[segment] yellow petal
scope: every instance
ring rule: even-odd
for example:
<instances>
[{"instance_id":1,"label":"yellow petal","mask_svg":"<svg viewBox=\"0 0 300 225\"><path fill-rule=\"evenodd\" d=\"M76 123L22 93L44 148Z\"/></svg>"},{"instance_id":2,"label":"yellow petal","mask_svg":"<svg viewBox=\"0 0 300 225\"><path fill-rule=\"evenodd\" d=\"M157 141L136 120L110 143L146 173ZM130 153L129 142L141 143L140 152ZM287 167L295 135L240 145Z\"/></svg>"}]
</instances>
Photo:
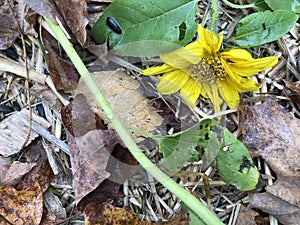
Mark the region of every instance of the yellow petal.
<instances>
[{"instance_id":1,"label":"yellow petal","mask_svg":"<svg viewBox=\"0 0 300 225\"><path fill-rule=\"evenodd\" d=\"M231 84L225 81L220 81L218 82L219 86L219 90L222 97L227 104L230 108L236 108L238 106L239 98L238 92L233 88Z\"/></svg>"},{"instance_id":2,"label":"yellow petal","mask_svg":"<svg viewBox=\"0 0 300 225\"><path fill-rule=\"evenodd\" d=\"M146 69L141 72L144 75L155 75L164 73L169 72L174 70L175 69L170 66L166 64L162 64L164 65L160 66L149 68Z\"/></svg>"},{"instance_id":3,"label":"yellow petal","mask_svg":"<svg viewBox=\"0 0 300 225\"><path fill-rule=\"evenodd\" d=\"M159 77L160 81L157 86L157 89L161 94L166 95L171 94L176 92L182 88L189 78L189 75L184 72L180 70L176 70L166 73L161 77Z\"/></svg>"},{"instance_id":4,"label":"yellow petal","mask_svg":"<svg viewBox=\"0 0 300 225\"><path fill-rule=\"evenodd\" d=\"M221 62L225 70L228 74L227 78L226 76L226 81L231 84L232 88L233 88L237 91L240 92L257 91L260 87L260 85L256 84L256 82L252 80L248 77L242 77L240 76L232 70L231 70L232 68L227 65L224 61L224 59L220 58L221 60Z\"/></svg>"},{"instance_id":5,"label":"yellow petal","mask_svg":"<svg viewBox=\"0 0 300 225\"><path fill-rule=\"evenodd\" d=\"M180 95L187 104L191 107L195 107L195 104L200 95L201 89L200 90L200 85L192 79L190 78L185 84L182 88L180 92Z\"/></svg>"},{"instance_id":6,"label":"yellow petal","mask_svg":"<svg viewBox=\"0 0 300 225\"><path fill-rule=\"evenodd\" d=\"M249 52L243 49L231 49L231 50L224 52L220 53L220 56L227 60L229 60L233 62L243 62L251 60L253 60L253 58Z\"/></svg>"},{"instance_id":7,"label":"yellow petal","mask_svg":"<svg viewBox=\"0 0 300 225\"><path fill-rule=\"evenodd\" d=\"M203 82L202 84L201 82L201 87L204 93L206 93L206 94L211 101L213 103L215 112L220 112L220 106L223 101L222 100L219 96L218 90L218 86L217 83L211 83Z\"/></svg>"},{"instance_id":8,"label":"yellow petal","mask_svg":"<svg viewBox=\"0 0 300 225\"><path fill-rule=\"evenodd\" d=\"M176 68L182 69L186 67L191 64L197 64L201 59L204 51L200 44L197 42L192 42L192 43L183 48L181 48L170 53L162 55L160 57L164 62Z\"/></svg>"},{"instance_id":9,"label":"yellow petal","mask_svg":"<svg viewBox=\"0 0 300 225\"><path fill-rule=\"evenodd\" d=\"M230 76L227 78L227 82L231 84L234 89L239 92L243 92L256 91L262 86L258 84L253 80L249 78L243 78L238 76L232 75L234 76Z\"/></svg>"},{"instance_id":10,"label":"yellow petal","mask_svg":"<svg viewBox=\"0 0 300 225\"><path fill-rule=\"evenodd\" d=\"M212 55L216 53L220 48L222 43L223 37L223 32L220 33L219 36L212 32L207 29L205 29L202 25L198 25L198 31L199 37L198 41L202 47L206 50L208 54Z\"/></svg>"},{"instance_id":11,"label":"yellow petal","mask_svg":"<svg viewBox=\"0 0 300 225\"><path fill-rule=\"evenodd\" d=\"M241 62L235 63L230 64L230 68L233 72L238 74L242 76L250 76L258 72L262 71L275 65L276 65L278 61L278 57L276 56L270 56L272 57L267 57L263 58L255 59L245 62Z\"/></svg>"}]
</instances>

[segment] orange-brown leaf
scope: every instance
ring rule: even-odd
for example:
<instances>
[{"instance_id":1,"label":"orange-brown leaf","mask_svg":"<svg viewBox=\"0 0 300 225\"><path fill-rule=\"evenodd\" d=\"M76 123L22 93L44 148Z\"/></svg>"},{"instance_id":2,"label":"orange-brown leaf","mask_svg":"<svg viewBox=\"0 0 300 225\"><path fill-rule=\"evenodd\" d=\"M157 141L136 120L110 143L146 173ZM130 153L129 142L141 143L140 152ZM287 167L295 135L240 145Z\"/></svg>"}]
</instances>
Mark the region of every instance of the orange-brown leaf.
<instances>
[{"instance_id":1,"label":"orange-brown leaf","mask_svg":"<svg viewBox=\"0 0 300 225\"><path fill-rule=\"evenodd\" d=\"M32 186L27 189L23 189L18 191L15 189L7 185L0 184L0 215L4 217L8 221L12 224L17 225L30 224L35 225L39 225L42 217L43 209L43 200L42 191L38 183L36 181L33 186Z\"/></svg>"}]
</instances>

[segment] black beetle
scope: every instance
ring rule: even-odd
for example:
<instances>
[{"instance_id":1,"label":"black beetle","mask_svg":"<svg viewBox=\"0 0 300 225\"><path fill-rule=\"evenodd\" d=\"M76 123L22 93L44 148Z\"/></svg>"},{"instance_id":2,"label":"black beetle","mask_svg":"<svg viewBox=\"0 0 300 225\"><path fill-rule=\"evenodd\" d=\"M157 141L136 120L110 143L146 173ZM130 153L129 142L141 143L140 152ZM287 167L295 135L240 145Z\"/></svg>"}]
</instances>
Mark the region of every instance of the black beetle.
<instances>
[{"instance_id":1,"label":"black beetle","mask_svg":"<svg viewBox=\"0 0 300 225\"><path fill-rule=\"evenodd\" d=\"M122 30L120 26L116 20L111 17L107 17L106 22L109 28L113 31L118 34L122 34Z\"/></svg>"}]
</instances>

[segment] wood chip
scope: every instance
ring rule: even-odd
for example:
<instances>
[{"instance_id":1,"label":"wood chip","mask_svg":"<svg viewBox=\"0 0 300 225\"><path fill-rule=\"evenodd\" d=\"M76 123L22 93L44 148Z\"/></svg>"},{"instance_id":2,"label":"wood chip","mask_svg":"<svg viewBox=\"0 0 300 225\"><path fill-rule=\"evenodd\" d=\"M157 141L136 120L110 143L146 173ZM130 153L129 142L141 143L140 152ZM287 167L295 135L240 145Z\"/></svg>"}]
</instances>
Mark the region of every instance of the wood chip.
<instances>
[{"instance_id":1,"label":"wood chip","mask_svg":"<svg viewBox=\"0 0 300 225\"><path fill-rule=\"evenodd\" d=\"M27 109L23 109L23 110L12 115L4 120L0 123L1 130L0 131L0 144L1 142L0 150L0 154L6 157L17 153L20 151L28 132L29 128L28 126L24 125L24 124L20 119L21 116L29 117L29 112ZM32 117L33 121L39 124L46 129L50 127L50 123L49 123L44 119L32 113ZM35 139L38 135L36 132L32 131L30 135L29 142L28 140L27 145L31 143L31 141Z\"/></svg>"}]
</instances>

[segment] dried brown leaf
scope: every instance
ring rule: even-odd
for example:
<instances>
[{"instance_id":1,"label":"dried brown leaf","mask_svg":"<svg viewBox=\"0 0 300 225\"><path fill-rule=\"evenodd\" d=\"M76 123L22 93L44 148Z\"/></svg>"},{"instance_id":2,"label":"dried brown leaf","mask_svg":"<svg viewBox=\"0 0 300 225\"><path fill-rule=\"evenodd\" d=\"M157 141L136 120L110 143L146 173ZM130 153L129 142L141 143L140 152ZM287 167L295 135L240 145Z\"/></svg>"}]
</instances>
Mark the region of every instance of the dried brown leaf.
<instances>
[{"instance_id":1,"label":"dried brown leaf","mask_svg":"<svg viewBox=\"0 0 300 225\"><path fill-rule=\"evenodd\" d=\"M75 191L77 203L85 196L89 193L97 188L105 179L109 177L110 173L105 170L112 150L117 142L116 136L113 131L103 130L93 130L82 136L74 138L73 143L70 144L70 148L72 153L72 158L71 158L73 174L73 187ZM67 138L70 140L70 137Z\"/></svg>"},{"instance_id":2,"label":"dried brown leaf","mask_svg":"<svg viewBox=\"0 0 300 225\"><path fill-rule=\"evenodd\" d=\"M2 183L7 173L7 172L9 169L11 165L9 159L9 158L1 156L0 157L0 183Z\"/></svg>"},{"instance_id":3,"label":"dried brown leaf","mask_svg":"<svg viewBox=\"0 0 300 225\"><path fill-rule=\"evenodd\" d=\"M299 162L300 158L300 124L298 119L285 112L276 102L274 99L269 99L262 104L248 107L248 106L243 107L240 114L241 119L240 124L242 135L242 139L244 143L253 155L263 157L274 171L279 178L290 180L297 177L295 181L299 179L300 175L300 166Z\"/></svg>"},{"instance_id":4,"label":"dried brown leaf","mask_svg":"<svg viewBox=\"0 0 300 225\"><path fill-rule=\"evenodd\" d=\"M149 100L144 97L139 93L138 89L140 85L139 82L131 78L126 74L122 72L110 71L103 71L92 74L98 86L104 94L106 98L112 107L113 110L121 120L126 126L131 127L147 132L153 131L158 126L162 123L162 119L157 113L154 108L150 105ZM104 115L102 111L87 88L83 81L79 81L77 89L74 91L74 95L81 93L85 94L88 100L87 101L91 107L91 109L101 117L101 118L106 120Z\"/></svg>"},{"instance_id":5,"label":"dried brown leaf","mask_svg":"<svg viewBox=\"0 0 300 225\"><path fill-rule=\"evenodd\" d=\"M15 19L11 19L15 17L14 16L12 9L13 9L13 4L12 6L11 1L5 0L1 2L0 9L0 25L1 29L0 36L0 50L4 50L11 46L15 39L19 36L20 36L20 32L17 21Z\"/></svg>"},{"instance_id":6,"label":"dried brown leaf","mask_svg":"<svg viewBox=\"0 0 300 225\"><path fill-rule=\"evenodd\" d=\"M249 207L254 208L256 208L273 215L283 224L286 225L298 225L300 220L300 208L287 202L280 198L268 192L264 192L266 193L261 193L249 194L250 198L250 202Z\"/></svg>"},{"instance_id":7,"label":"dried brown leaf","mask_svg":"<svg viewBox=\"0 0 300 225\"><path fill-rule=\"evenodd\" d=\"M57 17L64 25L64 21L75 36L79 43L83 46L86 40L87 35L85 27L88 23L88 19L87 6L86 1L76 0L66 0L62 1L58 0L26 0L28 5L37 13L42 16L46 17L50 19L55 23Z\"/></svg>"},{"instance_id":8,"label":"dried brown leaf","mask_svg":"<svg viewBox=\"0 0 300 225\"><path fill-rule=\"evenodd\" d=\"M0 4L0 26L1 30L0 35L0 50L4 50L11 46L15 39L23 34L30 34L36 36L36 32L34 31L33 27L35 23L35 14L26 6L24 1L18 1L18 4L15 4L15 1L7 0L2 0Z\"/></svg>"},{"instance_id":9,"label":"dried brown leaf","mask_svg":"<svg viewBox=\"0 0 300 225\"><path fill-rule=\"evenodd\" d=\"M295 91L300 97L300 81L295 82L291 82L287 80L284 80L286 86L292 90Z\"/></svg>"},{"instance_id":10,"label":"dried brown leaf","mask_svg":"<svg viewBox=\"0 0 300 225\"><path fill-rule=\"evenodd\" d=\"M109 200L113 200L117 201L120 199L124 198L124 194L119 191L121 184L119 183L114 182L109 179L106 179L94 190L83 198L78 204L77 207L81 212L88 211L90 210L91 205L104 203Z\"/></svg>"},{"instance_id":11,"label":"dried brown leaf","mask_svg":"<svg viewBox=\"0 0 300 225\"><path fill-rule=\"evenodd\" d=\"M135 158L129 153L128 149L124 148L120 145L117 145L114 149L108 162L106 169L110 174L110 177L102 182L94 191L90 193L78 204L78 208L82 211L85 211L90 208L89 205L97 203L98 204L106 201L112 199L117 200L124 197L122 193L119 192L121 185L137 171L136 162ZM141 173L138 174L141 176Z\"/></svg>"},{"instance_id":12,"label":"dried brown leaf","mask_svg":"<svg viewBox=\"0 0 300 225\"><path fill-rule=\"evenodd\" d=\"M43 192L46 191L52 181L54 176L49 164L47 160L38 153L34 155L33 161L27 158L28 161L23 163L24 162L14 161L6 170L4 176L0 181L0 183L12 186L19 190L24 189L29 186L32 186L37 181ZM33 147L32 146L26 150L30 153ZM24 156L28 154L25 153Z\"/></svg>"},{"instance_id":13,"label":"dried brown leaf","mask_svg":"<svg viewBox=\"0 0 300 225\"><path fill-rule=\"evenodd\" d=\"M62 109L61 112L63 123L65 127L73 136L78 137L83 135L92 130L99 129L103 130L106 128L105 127L100 119L98 115L91 111L91 110L87 102L86 98L83 94L80 94L76 95L72 103Z\"/></svg>"},{"instance_id":14,"label":"dried brown leaf","mask_svg":"<svg viewBox=\"0 0 300 225\"><path fill-rule=\"evenodd\" d=\"M173 219L167 222L163 222L153 223L145 221L140 221L138 216L132 213L129 209L121 208L116 207L108 204L95 204L90 206L85 213L85 223L89 225L146 225L188 225L189 223L189 219L187 215L183 210L177 213Z\"/></svg>"},{"instance_id":15,"label":"dried brown leaf","mask_svg":"<svg viewBox=\"0 0 300 225\"><path fill-rule=\"evenodd\" d=\"M38 182L41 189L42 189L42 193L46 191L53 180L54 176L53 172L48 162L48 160L43 158L44 157L39 157L35 163L37 164L30 172L25 175L22 181L15 187L18 189L22 189L33 184L33 183Z\"/></svg>"},{"instance_id":16,"label":"dried brown leaf","mask_svg":"<svg viewBox=\"0 0 300 225\"><path fill-rule=\"evenodd\" d=\"M80 76L72 63L62 58L57 54L56 53L48 40L44 40L44 45L47 50L46 54L46 58L47 64L51 74L51 77L55 86L55 87L58 91L70 88L75 88L79 80Z\"/></svg>"},{"instance_id":17,"label":"dried brown leaf","mask_svg":"<svg viewBox=\"0 0 300 225\"><path fill-rule=\"evenodd\" d=\"M286 86L290 89L294 91L297 94L292 93L289 95L287 96L291 99L292 103L294 103L295 106L299 111L300 107L300 81L295 82L291 82L287 80L282 80L284 81ZM300 60L300 57L299 58Z\"/></svg>"},{"instance_id":18,"label":"dried brown leaf","mask_svg":"<svg viewBox=\"0 0 300 225\"><path fill-rule=\"evenodd\" d=\"M299 120L286 112L278 105L274 99L269 99L262 104L253 106L242 106L241 113L241 120L240 125L242 132L242 139L244 143L249 149L253 155L264 158L275 173L277 177L277 181L271 186L266 187L266 193L258 193L253 195L251 203L251 207L258 208L275 216L278 220L284 224L298 224L294 221L300 221L300 167L299 163L300 157L300 125Z\"/></svg>"},{"instance_id":19,"label":"dried brown leaf","mask_svg":"<svg viewBox=\"0 0 300 225\"><path fill-rule=\"evenodd\" d=\"M0 215L4 217L8 221L12 224L17 225L30 224L35 225L39 225L42 217L43 209L43 200L42 191L38 183L36 181L31 187L17 191L17 190L10 186L2 184L0 184Z\"/></svg>"},{"instance_id":20,"label":"dried brown leaf","mask_svg":"<svg viewBox=\"0 0 300 225\"><path fill-rule=\"evenodd\" d=\"M142 221L144 222L139 222L139 218L130 211L123 208L114 207L114 206L107 204L103 204L105 205L90 205L90 206L87 211L86 209L85 221L86 219L85 224L90 225L109 225L107 224L116 225L120 224L125 225L149 225L153 224L148 222Z\"/></svg>"},{"instance_id":21,"label":"dried brown leaf","mask_svg":"<svg viewBox=\"0 0 300 225\"><path fill-rule=\"evenodd\" d=\"M110 155L118 141L114 132L107 130L97 130L98 126L95 114L90 109L86 101L86 99L81 93L75 97L71 106L67 106L62 111L62 117L64 122L67 126L68 131L71 131L72 133L67 132L68 141L72 154L71 158L73 177L73 187L75 191L76 199L77 203L88 194L97 188L105 179L109 177L110 173L106 171L106 168Z\"/></svg>"},{"instance_id":22,"label":"dried brown leaf","mask_svg":"<svg viewBox=\"0 0 300 225\"><path fill-rule=\"evenodd\" d=\"M257 223L255 221L255 217L260 214L258 214L258 213L248 207L241 205L239 213L235 224L242 225L257 225Z\"/></svg>"},{"instance_id":23,"label":"dried brown leaf","mask_svg":"<svg viewBox=\"0 0 300 225\"><path fill-rule=\"evenodd\" d=\"M32 9L37 13L42 16L46 17L52 20L52 21L56 21L56 17L59 18L60 18L60 14L59 14L55 5L53 1L51 0L26 0L26 2L30 7Z\"/></svg>"},{"instance_id":24,"label":"dried brown leaf","mask_svg":"<svg viewBox=\"0 0 300 225\"><path fill-rule=\"evenodd\" d=\"M85 43L87 35L86 30L85 28L88 23L88 19L87 6L86 1L78 0L63 0L65 1L58 0L54 0L57 7L61 15L62 16L80 44L83 46Z\"/></svg>"},{"instance_id":25,"label":"dried brown leaf","mask_svg":"<svg viewBox=\"0 0 300 225\"><path fill-rule=\"evenodd\" d=\"M68 142L72 152L71 160L74 177L73 184L79 209L83 211L87 205L97 202L104 202L112 198L118 198L122 197L118 191L120 187L128 177L132 176L135 171L136 161L129 151L120 145L116 145L118 140L114 132L110 130L105 130L105 126L99 121L99 117L90 109L84 94L77 94L74 99L73 102L62 110L62 119L67 129Z\"/></svg>"},{"instance_id":26,"label":"dried brown leaf","mask_svg":"<svg viewBox=\"0 0 300 225\"><path fill-rule=\"evenodd\" d=\"M112 153L110 158L106 169L110 174L110 175L109 179L114 182L120 184L122 184L134 174L138 171L141 179L143 173L142 169L137 167L137 162L136 160L127 149L118 144L119 145L116 145Z\"/></svg>"},{"instance_id":27,"label":"dried brown leaf","mask_svg":"<svg viewBox=\"0 0 300 225\"><path fill-rule=\"evenodd\" d=\"M36 164L37 163L24 163L17 161L15 161L10 167L6 174L6 175L2 181L1 179L1 183L13 186L17 185L21 180L25 174L29 173Z\"/></svg>"}]
</instances>

